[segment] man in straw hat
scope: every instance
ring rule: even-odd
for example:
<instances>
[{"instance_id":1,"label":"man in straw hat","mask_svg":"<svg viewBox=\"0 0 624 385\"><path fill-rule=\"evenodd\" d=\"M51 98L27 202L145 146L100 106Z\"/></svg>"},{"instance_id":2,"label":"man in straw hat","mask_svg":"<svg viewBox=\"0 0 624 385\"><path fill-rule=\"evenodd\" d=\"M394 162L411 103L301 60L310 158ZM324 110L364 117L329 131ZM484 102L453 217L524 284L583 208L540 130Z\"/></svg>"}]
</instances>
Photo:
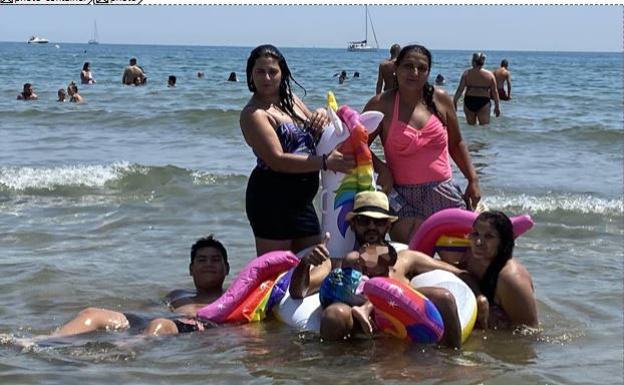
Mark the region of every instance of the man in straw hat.
<instances>
[{"instance_id":1,"label":"man in straw hat","mask_svg":"<svg viewBox=\"0 0 624 385\"><path fill-rule=\"evenodd\" d=\"M457 274L463 274L461 270L416 251L404 250L398 253L385 239L391 225L397 218L390 210L387 196L381 191L366 191L356 194L353 209L346 217L356 236L356 251L350 252L342 259L338 256L331 256L323 243L318 245L308 254L303 257L292 275L290 289L291 298L302 298L317 292L321 287L321 298L324 308L321 319L320 335L324 340L342 340L361 330L367 335L373 335L373 325L370 315L373 306L362 297L351 295L345 295L344 291L355 292L363 274L370 278L377 276L387 276L408 284L415 275L435 269L447 270ZM445 325L445 330L441 343L451 347L461 347L461 327L454 297L448 290L437 287L422 287L417 290L431 300L439 310ZM329 281L341 280L339 292Z\"/></svg>"}]
</instances>

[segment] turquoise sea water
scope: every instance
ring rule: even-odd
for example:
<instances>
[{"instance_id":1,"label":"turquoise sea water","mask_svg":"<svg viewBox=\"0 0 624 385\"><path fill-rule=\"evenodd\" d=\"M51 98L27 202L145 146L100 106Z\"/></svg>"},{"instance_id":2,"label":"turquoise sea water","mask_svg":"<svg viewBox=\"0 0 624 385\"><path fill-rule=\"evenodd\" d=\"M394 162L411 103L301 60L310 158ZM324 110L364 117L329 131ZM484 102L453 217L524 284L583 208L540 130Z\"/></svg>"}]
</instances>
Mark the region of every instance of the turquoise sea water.
<instances>
[{"instance_id":1,"label":"turquoise sea water","mask_svg":"<svg viewBox=\"0 0 624 385\"><path fill-rule=\"evenodd\" d=\"M245 82L245 64L250 48L60 44L60 48L0 42L0 212L0 333L21 337L48 333L88 305L158 316L167 313L160 298L172 288L190 287L187 267L190 244L198 237L212 232L229 246L233 274L253 257L254 241L244 211L245 182L256 161L239 133L238 116L250 95ZM21 349L6 338L0 348L0 383L180 383L374 383L600 384L622 382L623 358L624 140L623 63L621 54L517 52L488 52L487 68L495 68L502 58L508 58L513 76L513 101L502 103L502 116L487 127L469 127L459 113L461 128L480 176L484 203L513 215L528 212L536 222L535 228L518 240L516 254L533 275L543 332L537 336L475 331L461 352L429 346L408 346L390 339L340 344L321 343L314 336L301 335L276 322L216 329L204 333L144 341L128 340L128 333L93 333L56 345ZM296 79L308 90L294 89L310 107L323 106L326 91L333 90L339 102L361 109L374 92L378 64L386 52L357 54L335 49L291 49L283 50ZM434 50L433 76L440 72L447 78L446 90L452 94L463 70L468 67L471 52ZM97 85L79 87L86 104L56 103L56 91L78 77L84 61L90 61ZM130 56L136 56L150 78L146 87L122 87L119 79ZM14 100L24 82L33 83L40 100L26 103ZM338 86L334 73L359 71L362 77ZM179 80L176 88L166 88L166 78L173 73ZM225 82L230 71L238 72L240 83ZM202 80L195 76L200 70L207 74Z\"/></svg>"}]
</instances>

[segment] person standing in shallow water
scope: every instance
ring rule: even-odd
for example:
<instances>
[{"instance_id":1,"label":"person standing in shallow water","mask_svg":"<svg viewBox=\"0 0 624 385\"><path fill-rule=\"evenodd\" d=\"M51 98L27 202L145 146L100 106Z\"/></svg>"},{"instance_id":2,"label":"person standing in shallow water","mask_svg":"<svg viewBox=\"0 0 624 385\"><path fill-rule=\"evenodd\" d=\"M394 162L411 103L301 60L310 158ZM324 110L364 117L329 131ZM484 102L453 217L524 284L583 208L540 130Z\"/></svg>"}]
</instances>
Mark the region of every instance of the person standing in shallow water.
<instances>
[{"instance_id":1,"label":"person standing in shallow water","mask_svg":"<svg viewBox=\"0 0 624 385\"><path fill-rule=\"evenodd\" d=\"M505 58L501 62L500 67L493 72L494 76L496 80L498 92L500 100L507 101L511 99L511 73L508 69L508 62ZM505 83L507 86L507 90L505 90Z\"/></svg>"},{"instance_id":2,"label":"person standing in shallow water","mask_svg":"<svg viewBox=\"0 0 624 385\"><path fill-rule=\"evenodd\" d=\"M377 85L376 86L376 94L380 94L382 91L386 91L390 89L395 87L394 74L394 68L397 56L401 50L400 44L393 44L390 49L390 58L383 61L379 64Z\"/></svg>"},{"instance_id":3,"label":"person standing in shallow water","mask_svg":"<svg viewBox=\"0 0 624 385\"><path fill-rule=\"evenodd\" d=\"M246 210L254 235L258 255L275 250L291 250L295 252L320 242L320 224L312 203L319 186L319 170L327 170L348 173L355 165L355 161L342 155L337 149L326 156L317 155L315 146L324 126L330 122L324 109L311 110L292 92L291 81L303 88L293 78L285 58L277 48L271 45L261 45L252 50L248 58L246 70L247 84L252 96L240 114L240 125L245 140L257 157L257 163L249 178L246 193Z\"/></svg>"},{"instance_id":4,"label":"person standing in shallow water","mask_svg":"<svg viewBox=\"0 0 624 385\"><path fill-rule=\"evenodd\" d=\"M369 136L369 145L377 136L381 137L386 163L373 154L373 164L379 175L378 182L391 197L391 204L397 212L399 218L390 231L391 238L395 241L407 243L423 221L432 214L446 208L463 208L474 209L481 198L478 176L472 164L468 148L462 137L451 98L442 88L431 86L428 81L432 60L430 51L425 47L418 45L410 45L402 49L395 63L397 88L385 92L370 99L364 109L380 111L385 114L379 128ZM464 194L454 182L449 155L468 181Z\"/></svg>"},{"instance_id":5,"label":"person standing in shallow water","mask_svg":"<svg viewBox=\"0 0 624 385\"><path fill-rule=\"evenodd\" d=\"M38 96L34 93L34 88L31 83L25 83L23 86L23 91L17 95L17 100L37 100Z\"/></svg>"},{"instance_id":6,"label":"person standing in shallow water","mask_svg":"<svg viewBox=\"0 0 624 385\"><path fill-rule=\"evenodd\" d=\"M468 125L475 125L478 120L479 125L489 124L491 106L490 99L493 99L495 104L494 111L496 117L500 116L499 99L495 77L490 71L483 69L486 59L486 55L480 52L475 52L472 58L472 68L465 71L462 75L453 99L454 108L457 110L457 103L465 89L464 102L464 111Z\"/></svg>"}]
</instances>

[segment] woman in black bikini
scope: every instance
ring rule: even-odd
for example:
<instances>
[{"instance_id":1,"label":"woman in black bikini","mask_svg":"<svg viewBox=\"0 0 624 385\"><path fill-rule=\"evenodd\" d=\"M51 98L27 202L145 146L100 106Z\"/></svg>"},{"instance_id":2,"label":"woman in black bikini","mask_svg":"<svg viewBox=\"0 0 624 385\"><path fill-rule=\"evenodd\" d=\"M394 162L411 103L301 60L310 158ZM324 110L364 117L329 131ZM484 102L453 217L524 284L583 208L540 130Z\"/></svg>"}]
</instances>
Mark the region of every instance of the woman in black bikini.
<instances>
[{"instance_id":1,"label":"woman in black bikini","mask_svg":"<svg viewBox=\"0 0 624 385\"><path fill-rule=\"evenodd\" d=\"M476 125L477 119L480 125L489 124L490 112L491 105L490 98L493 98L495 104L494 111L496 117L500 116L499 99L495 78L491 71L483 69L486 57L484 53L478 52L473 54L472 61L473 68L465 71L462 75L453 102L457 111L457 103L462 94L466 90L464 97L464 111L468 125Z\"/></svg>"}]
</instances>

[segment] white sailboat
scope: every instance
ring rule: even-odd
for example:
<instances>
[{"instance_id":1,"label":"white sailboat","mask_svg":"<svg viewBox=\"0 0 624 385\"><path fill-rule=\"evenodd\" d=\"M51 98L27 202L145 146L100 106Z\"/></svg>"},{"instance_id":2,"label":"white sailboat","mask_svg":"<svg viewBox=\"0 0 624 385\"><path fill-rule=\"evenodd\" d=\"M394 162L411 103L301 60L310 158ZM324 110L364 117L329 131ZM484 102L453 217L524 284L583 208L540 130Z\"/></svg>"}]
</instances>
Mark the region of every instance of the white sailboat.
<instances>
[{"instance_id":1,"label":"white sailboat","mask_svg":"<svg viewBox=\"0 0 624 385\"><path fill-rule=\"evenodd\" d=\"M372 20L368 12L367 5L365 5L365 39L361 41L354 41L348 42L347 50L354 52L366 52L377 51L379 47L373 25ZM368 23L370 19L371 28L375 42L375 46L368 45Z\"/></svg>"},{"instance_id":2,"label":"white sailboat","mask_svg":"<svg viewBox=\"0 0 624 385\"><path fill-rule=\"evenodd\" d=\"M90 44L94 45L99 44L99 39L98 34L96 21L94 19L94 27L92 37L88 42L88 44Z\"/></svg>"}]
</instances>

